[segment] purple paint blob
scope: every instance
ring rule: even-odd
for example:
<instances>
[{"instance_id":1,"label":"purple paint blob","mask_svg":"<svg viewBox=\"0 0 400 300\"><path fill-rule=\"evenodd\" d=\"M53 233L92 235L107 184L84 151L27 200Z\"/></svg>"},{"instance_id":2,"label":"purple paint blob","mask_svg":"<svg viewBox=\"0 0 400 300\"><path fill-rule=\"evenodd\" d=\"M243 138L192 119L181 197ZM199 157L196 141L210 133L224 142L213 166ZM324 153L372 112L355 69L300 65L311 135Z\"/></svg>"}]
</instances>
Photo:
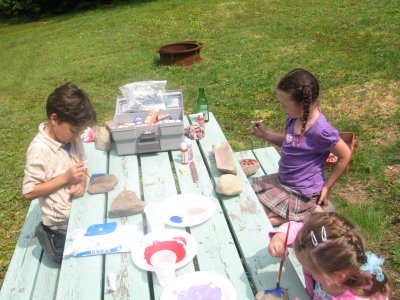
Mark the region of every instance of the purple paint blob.
<instances>
[{"instance_id":1,"label":"purple paint blob","mask_svg":"<svg viewBox=\"0 0 400 300\"><path fill-rule=\"evenodd\" d=\"M182 219L184 218L177 216L173 216L169 219L173 222L176 223L182 223Z\"/></svg>"},{"instance_id":2,"label":"purple paint blob","mask_svg":"<svg viewBox=\"0 0 400 300\"><path fill-rule=\"evenodd\" d=\"M192 299L201 300L221 300L222 298L222 293L221 288L217 287L211 287L212 283L210 281L210 283L202 285L191 286L189 289L181 291L177 293L177 299L180 300L194 300Z\"/></svg>"}]
</instances>

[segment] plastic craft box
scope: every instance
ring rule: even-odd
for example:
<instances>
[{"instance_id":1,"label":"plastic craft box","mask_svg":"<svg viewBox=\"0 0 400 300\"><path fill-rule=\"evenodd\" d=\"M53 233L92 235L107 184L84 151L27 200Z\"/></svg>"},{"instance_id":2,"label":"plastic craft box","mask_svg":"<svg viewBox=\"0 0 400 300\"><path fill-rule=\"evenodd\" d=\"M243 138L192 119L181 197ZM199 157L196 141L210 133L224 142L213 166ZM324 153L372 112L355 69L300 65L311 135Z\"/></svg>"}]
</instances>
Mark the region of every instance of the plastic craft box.
<instances>
[{"instance_id":1,"label":"plastic craft box","mask_svg":"<svg viewBox=\"0 0 400 300\"><path fill-rule=\"evenodd\" d=\"M339 134L343 141L347 144L353 154L354 150L356 141L354 133L350 132L340 132ZM325 164L326 167L329 168L333 168L335 167L337 162L337 158L334 154L330 153ZM348 170L350 164L349 163L346 170Z\"/></svg>"},{"instance_id":2,"label":"plastic craft box","mask_svg":"<svg viewBox=\"0 0 400 300\"><path fill-rule=\"evenodd\" d=\"M184 139L183 108L183 96L181 90L167 90L165 99L166 108L159 111L160 115L171 114L171 120L161 122L150 125L145 125L144 122L150 111L142 111L131 113L123 113L124 107L128 104L127 99L120 97L117 98L116 109L113 121L109 127L111 133L112 139L115 144L118 155L124 155L145 153L180 149L180 144ZM138 117L142 119L143 125L132 125ZM118 127L118 125L131 122L132 126Z\"/></svg>"}]
</instances>

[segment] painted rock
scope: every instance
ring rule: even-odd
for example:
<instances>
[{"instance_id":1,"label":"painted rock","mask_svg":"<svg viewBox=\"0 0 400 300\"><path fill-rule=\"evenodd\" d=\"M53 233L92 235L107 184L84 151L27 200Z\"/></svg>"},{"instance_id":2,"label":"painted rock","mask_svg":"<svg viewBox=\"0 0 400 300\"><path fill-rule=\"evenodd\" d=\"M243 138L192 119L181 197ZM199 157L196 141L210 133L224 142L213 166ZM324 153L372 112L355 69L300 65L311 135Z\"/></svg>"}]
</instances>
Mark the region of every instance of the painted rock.
<instances>
[{"instance_id":1,"label":"painted rock","mask_svg":"<svg viewBox=\"0 0 400 300\"><path fill-rule=\"evenodd\" d=\"M255 299L258 300L289 300L289 297L287 289L279 288L272 290L266 290L260 291L256 294Z\"/></svg>"},{"instance_id":2,"label":"painted rock","mask_svg":"<svg viewBox=\"0 0 400 300\"><path fill-rule=\"evenodd\" d=\"M243 159L239 161L241 167L246 175L247 176L249 176L255 174L258 170L260 166L259 162L257 160L253 159Z\"/></svg>"}]
</instances>

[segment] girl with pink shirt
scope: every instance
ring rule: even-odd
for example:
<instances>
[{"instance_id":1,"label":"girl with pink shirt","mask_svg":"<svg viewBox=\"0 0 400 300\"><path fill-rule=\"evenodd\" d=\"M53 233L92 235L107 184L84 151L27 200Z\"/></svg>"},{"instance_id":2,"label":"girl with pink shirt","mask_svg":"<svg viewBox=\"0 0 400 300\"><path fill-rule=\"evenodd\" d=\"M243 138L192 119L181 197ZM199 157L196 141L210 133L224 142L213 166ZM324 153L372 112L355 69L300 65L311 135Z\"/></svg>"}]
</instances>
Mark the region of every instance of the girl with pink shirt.
<instances>
[{"instance_id":1,"label":"girl with pink shirt","mask_svg":"<svg viewBox=\"0 0 400 300\"><path fill-rule=\"evenodd\" d=\"M334 300L388 300L390 292L390 281L382 267L384 259L370 252L365 251L365 244L359 230L345 218L335 213L311 213L303 223L291 221L288 238L288 246L293 246L298 260L303 267L307 292L312 300L317 300L329 299ZM289 222L279 226L277 232L271 232L268 250L272 256L284 258L288 254L285 250L284 243Z\"/></svg>"}]
</instances>

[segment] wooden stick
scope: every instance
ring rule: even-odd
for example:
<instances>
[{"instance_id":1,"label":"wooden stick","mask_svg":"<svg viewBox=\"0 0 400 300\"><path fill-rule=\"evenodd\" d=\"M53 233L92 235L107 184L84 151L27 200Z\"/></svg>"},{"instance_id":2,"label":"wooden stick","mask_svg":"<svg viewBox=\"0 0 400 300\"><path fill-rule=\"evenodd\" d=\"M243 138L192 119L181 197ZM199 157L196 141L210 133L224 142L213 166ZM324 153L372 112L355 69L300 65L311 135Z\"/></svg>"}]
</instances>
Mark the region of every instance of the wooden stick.
<instances>
[{"instance_id":1,"label":"wooden stick","mask_svg":"<svg viewBox=\"0 0 400 300\"><path fill-rule=\"evenodd\" d=\"M282 259L281 257L279 272L278 271L278 276L276 286L278 288L280 288L281 275L283 267L283 266L285 259ZM287 230L287 233L285 238L284 249L285 254L286 254L287 244L289 234L290 226L290 222L289 222Z\"/></svg>"}]
</instances>

